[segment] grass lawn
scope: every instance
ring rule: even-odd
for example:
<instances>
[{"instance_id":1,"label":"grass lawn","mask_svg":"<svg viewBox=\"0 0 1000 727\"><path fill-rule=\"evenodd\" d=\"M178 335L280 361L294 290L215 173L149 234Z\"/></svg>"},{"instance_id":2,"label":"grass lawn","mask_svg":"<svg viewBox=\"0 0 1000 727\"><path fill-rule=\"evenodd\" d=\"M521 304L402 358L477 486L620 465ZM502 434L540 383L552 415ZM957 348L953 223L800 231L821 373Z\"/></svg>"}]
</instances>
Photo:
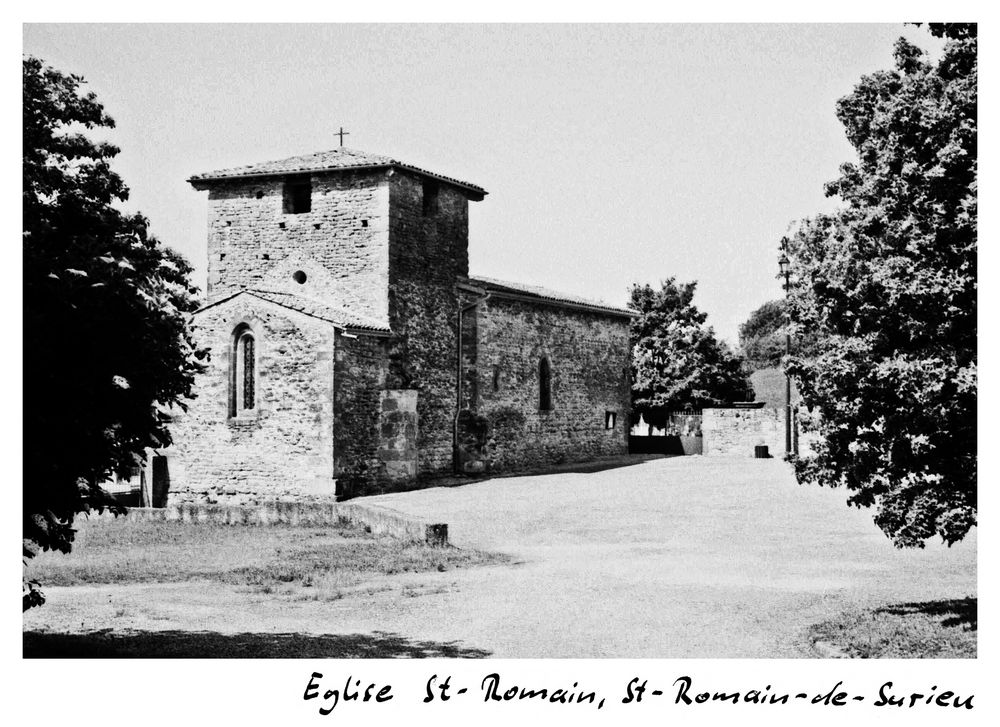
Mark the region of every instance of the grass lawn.
<instances>
[{"instance_id":1,"label":"grass lawn","mask_svg":"<svg viewBox=\"0 0 1000 727\"><path fill-rule=\"evenodd\" d=\"M411 572L438 571L506 561L506 557L474 550L402 542L387 538L375 538L359 528L346 525L338 527L244 526L118 520L81 521L71 554L44 552L29 561L28 575L46 587L97 584L166 583L201 580L241 586L260 593L282 593L309 600L334 600L373 577Z\"/></svg>"},{"instance_id":2,"label":"grass lawn","mask_svg":"<svg viewBox=\"0 0 1000 727\"><path fill-rule=\"evenodd\" d=\"M812 637L835 645L855 658L975 658L977 654L977 598L967 598L917 603L899 604L847 614L814 627Z\"/></svg>"}]
</instances>

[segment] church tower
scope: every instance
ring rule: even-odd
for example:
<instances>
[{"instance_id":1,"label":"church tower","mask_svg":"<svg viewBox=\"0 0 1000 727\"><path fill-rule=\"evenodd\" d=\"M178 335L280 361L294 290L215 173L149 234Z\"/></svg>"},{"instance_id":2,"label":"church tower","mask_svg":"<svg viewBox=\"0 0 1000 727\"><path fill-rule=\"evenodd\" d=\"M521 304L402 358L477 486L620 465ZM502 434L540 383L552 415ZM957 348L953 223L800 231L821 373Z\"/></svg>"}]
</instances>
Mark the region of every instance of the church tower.
<instances>
[{"instance_id":1,"label":"church tower","mask_svg":"<svg viewBox=\"0 0 1000 727\"><path fill-rule=\"evenodd\" d=\"M453 460L452 424L456 409L458 281L468 275L468 202L484 199L484 189L386 157L342 149L195 175L188 180L196 189L208 191L208 301L195 317L196 332L213 353L209 369L197 382L198 397L173 425L179 453L174 499L190 497L296 497L306 494L329 495L348 484L352 493L362 492L378 483L451 472Z\"/></svg>"},{"instance_id":2,"label":"church tower","mask_svg":"<svg viewBox=\"0 0 1000 727\"><path fill-rule=\"evenodd\" d=\"M305 297L379 320L388 321L390 278L395 275L402 280L426 274L453 282L455 274L468 274L468 200L482 200L486 193L482 188L404 164L388 157L341 148L331 151L194 175L188 180L196 189L208 191L208 304L241 289L267 290Z\"/></svg>"}]
</instances>

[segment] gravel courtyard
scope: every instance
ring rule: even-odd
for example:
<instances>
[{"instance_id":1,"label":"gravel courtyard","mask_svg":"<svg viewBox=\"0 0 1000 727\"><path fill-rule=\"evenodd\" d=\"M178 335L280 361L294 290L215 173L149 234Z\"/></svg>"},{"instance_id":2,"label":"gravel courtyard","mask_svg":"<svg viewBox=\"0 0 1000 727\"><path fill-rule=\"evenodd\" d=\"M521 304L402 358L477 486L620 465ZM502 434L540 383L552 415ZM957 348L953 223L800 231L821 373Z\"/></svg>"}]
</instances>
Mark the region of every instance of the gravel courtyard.
<instances>
[{"instance_id":1,"label":"gravel courtyard","mask_svg":"<svg viewBox=\"0 0 1000 727\"><path fill-rule=\"evenodd\" d=\"M899 551L872 525L870 512L846 508L844 492L796 485L788 465L776 460L677 457L601 471L497 479L469 485L365 498L390 508L448 524L453 543L511 555L515 564L387 577L382 588L368 588L333 602L287 601L187 583L48 588L49 604L25 615L25 628L68 632L85 621L88 629L198 631L246 638L249 633L327 639L333 656L456 655L507 657L812 657L806 635L809 626L854 607L976 596L976 532L951 549L934 542L921 551ZM372 643L397 644L381 649L363 645L369 636Z\"/></svg>"},{"instance_id":2,"label":"gravel courtyard","mask_svg":"<svg viewBox=\"0 0 1000 727\"><path fill-rule=\"evenodd\" d=\"M594 473L500 479L464 487L379 496L370 500L401 511L448 522L453 542L512 554L525 562L514 569L485 574L442 614L453 636L461 632L501 657L788 657L812 655L804 638L807 627L850 607L974 596L976 592L976 533L950 549L934 541L924 550L898 551L873 524L870 513L845 506L846 492L796 484L790 466L778 460L677 457Z\"/></svg>"}]
</instances>

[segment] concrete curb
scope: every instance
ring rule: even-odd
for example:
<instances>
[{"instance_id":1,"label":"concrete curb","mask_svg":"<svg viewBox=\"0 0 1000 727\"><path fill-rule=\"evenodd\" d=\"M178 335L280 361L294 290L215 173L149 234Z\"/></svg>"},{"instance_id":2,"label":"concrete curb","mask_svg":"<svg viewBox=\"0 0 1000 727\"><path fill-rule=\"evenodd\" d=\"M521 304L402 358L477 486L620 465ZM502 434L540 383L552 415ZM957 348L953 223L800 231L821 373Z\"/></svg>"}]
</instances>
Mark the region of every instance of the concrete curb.
<instances>
[{"instance_id":1,"label":"concrete curb","mask_svg":"<svg viewBox=\"0 0 1000 727\"><path fill-rule=\"evenodd\" d=\"M815 640L811 642L813 650L822 658L839 659L848 659L852 658L847 652L829 642L819 640Z\"/></svg>"},{"instance_id":2,"label":"concrete curb","mask_svg":"<svg viewBox=\"0 0 1000 727\"><path fill-rule=\"evenodd\" d=\"M430 523L381 506L353 503L337 503L275 501L256 505L241 505L185 503L159 508L129 508L125 518L132 520L159 521L177 521L189 523L211 523L215 524L265 526L278 524L308 527L336 525L345 522L363 526L374 535L391 537L407 542L425 543L438 546L448 545L448 527L446 523ZM110 518L114 516L106 514L98 517Z\"/></svg>"}]
</instances>

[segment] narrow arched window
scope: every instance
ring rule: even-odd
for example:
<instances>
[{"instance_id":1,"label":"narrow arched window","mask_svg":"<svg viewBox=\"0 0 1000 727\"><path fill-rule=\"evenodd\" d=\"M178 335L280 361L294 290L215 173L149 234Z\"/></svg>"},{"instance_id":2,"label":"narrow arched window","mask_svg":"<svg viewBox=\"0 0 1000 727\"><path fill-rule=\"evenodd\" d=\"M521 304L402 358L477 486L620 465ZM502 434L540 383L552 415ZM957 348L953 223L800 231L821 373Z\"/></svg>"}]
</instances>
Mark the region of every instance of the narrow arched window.
<instances>
[{"instance_id":1,"label":"narrow arched window","mask_svg":"<svg viewBox=\"0 0 1000 727\"><path fill-rule=\"evenodd\" d=\"M240 360L242 371L242 394L241 409L248 410L255 408L255 383L254 379L255 373L255 363L254 336L249 332L242 335L240 339Z\"/></svg>"},{"instance_id":2,"label":"narrow arched window","mask_svg":"<svg viewBox=\"0 0 1000 727\"><path fill-rule=\"evenodd\" d=\"M539 409L545 411L552 410L551 391L551 378L550 365L548 359L544 357L539 361Z\"/></svg>"},{"instance_id":3,"label":"narrow arched window","mask_svg":"<svg viewBox=\"0 0 1000 727\"><path fill-rule=\"evenodd\" d=\"M231 382L230 409L230 416L237 416L254 410L256 405L256 349L254 335L247 324L242 324L234 330L230 377Z\"/></svg>"}]
</instances>

